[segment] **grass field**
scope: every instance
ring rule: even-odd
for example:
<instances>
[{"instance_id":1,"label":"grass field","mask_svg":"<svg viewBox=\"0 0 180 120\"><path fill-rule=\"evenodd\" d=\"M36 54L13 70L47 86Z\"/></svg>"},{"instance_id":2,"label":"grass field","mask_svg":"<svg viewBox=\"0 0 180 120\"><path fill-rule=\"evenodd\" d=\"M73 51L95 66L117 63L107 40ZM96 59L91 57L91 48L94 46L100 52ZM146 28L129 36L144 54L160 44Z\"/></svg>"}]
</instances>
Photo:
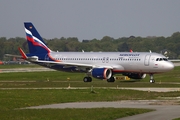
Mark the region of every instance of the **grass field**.
<instances>
[{"instance_id":1,"label":"grass field","mask_svg":"<svg viewBox=\"0 0 180 120\"><path fill-rule=\"evenodd\" d=\"M161 93L151 92L147 92L131 90L123 90L101 89L94 89L94 93L93 91L92 93L90 89L83 89L85 90L78 89L74 90L60 89L61 90L53 89L49 90L45 89L34 90L32 89L29 89L25 90L0 90L0 97L1 95L0 104L1 107L0 112L1 114L0 119L4 119L2 120L9 119L36 119L34 120L43 119L78 119L104 119L106 118L107 120L112 119L119 118L123 116L127 116L145 112L152 110L136 109L128 109L108 108L86 109L54 109L36 110L18 109L16 108L21 108L40 105L58 103L74 102L95 101L115 101L126 100L149 99L156 99L160 97L176 97L180 95L180 93L178 92Z\"/></svg>"},{"instance_id":2,"label":"grass field","mask_svg":"<svg viewBox=\"0 0 180 120\"><path fill-rule=\"evenodd\" d=\"M84 83L82 79L86 75L83 73L71 73L56 71L33 72L25 72L5 73L0 73L0 88L4 88L21 87L21 88L26 87L31 87L29 88L36 87L68 87L69 85L72 87L92 87L90 86L99 87L180 87L180 84L174 84L175 82L178 83L180 82L180 67L175 67L175 69L169 72L161 74L156 74L154 75L156 82L155 84L150 84L149 81L150 78L148 74L146 78L136 82L131 82L127 80L126 81L122 81L118 80L113 83L108 83L104 80L100 80L93 78L93 82L89 83ZM22 65L22 67L38 67L35 65ZM16 68L20 66L14 65L16 66L11 65L12 67L10 68ZM4 64L3 68L9 68L9 66L5 65ZM0 69L2 69L2 66L0 66Z\"/></svg>"},{"instance_id":3,"label":"grass field","mask_svg":"<svg viewBox=\"0 0 180 120\"><path fill-rule=\"evenodd\" d=\"M57 119L58 120L78 120L83 119L90 120L94 119L99 120L113 120L122 117L147 112L152 110L138 109L132 109L110 108L105 108L83 109L39 109L41 110L19 109L21 108L40 105L58 103L74 102L97 101L111 101L130 100L153 99L157 99L165 97L180 97L180 92L169 92L165 93L128 90L110 89L111 86L115 88L120 87L180 87L179 84L173 84L174 82L178 83L180 76L180 67L176 67L173 71L163 74L155 75L156 83L151 85L149 82L149 75L147 78L137 82L123 82L117 81L113 83L108 83L105 81L94 79L92 83L84 83L82 80L85 74L79 73L68 73L56 71L40 72L14 73L0 73L0 114L1 112L0 119L5 120L53 120ZM4 88L48 88L50 87L55 88L61 87L64 89L1 89ZM88 87L85 89L66 89L69 85L76 88L83 87ZM8 67L11 68L18 68L19 66ZM95 88L99 86L101 88ZM2 66L6 69L7 67ZM22 66L25 67L30 67L28 66Z\"/></svg>"},{"instance_id":4,"label":"grass field","mask_svg":"<svg viewBox=\"0 0 180 120\"><path fill-rule=\"evenodd\" d=\"M38 90L28 89L26 90L0 90L0 110L1 116L0 114L0 119L5 120L42 120L52 120L50 119L56 120L54 119L61 120L85 120L83 119L90 120L94 119L97 120L113 120L121 117L133 115L151 111L153 110L142 109L138 109L110 108L105 108L83 109L39 109L41 110L33 109L18 109L21 108L42 105L46 104L61 103L72 102L95 101L117 101L127 99L141 99L142 95L147 97L142 99L150 98L154 98L158 96L164 96L169 95L159 94L155 94L157 93L150 94L146 92L139 92L141 93L131 90L123 90L101 89L95 89L92 93L90 89L86 89L82 90L81 89L73 90L62 89L60 90L54 89L48 90L40 89ZM177 96L177 93L171 93L171 96Z\"/></svg>"},{"instance_id":5,"label":"grass field","mask_svg":"<svg viewBox=\"0 0 180 120\"><path fill-rule=\"evenodd\" d=\"M42 109L36 110L38 109L32 110L28 109L24 110L6 110L0 111L1 113L0 119L3 120L113 120L127 116L131 116L137 114L139 114L152 111L153 110L139 109L117 108L94 108L92 109Z\"/></svg>"}]
</instances>

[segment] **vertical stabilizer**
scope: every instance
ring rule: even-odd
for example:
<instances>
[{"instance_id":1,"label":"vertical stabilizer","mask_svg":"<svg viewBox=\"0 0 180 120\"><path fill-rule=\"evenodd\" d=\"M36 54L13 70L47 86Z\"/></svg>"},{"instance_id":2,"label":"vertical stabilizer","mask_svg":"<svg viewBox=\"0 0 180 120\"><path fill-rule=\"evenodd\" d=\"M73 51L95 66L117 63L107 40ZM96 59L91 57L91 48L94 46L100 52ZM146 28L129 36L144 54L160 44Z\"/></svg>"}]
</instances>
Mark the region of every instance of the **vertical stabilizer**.
<instances>
[{"instance_id":1,"label":"vertical stabilizer","mask_svg":"<svg viewBox=\"0 0 180 120\"><path fill-rule=\"evenodd\" d=\"M38 32L31 22L25 22L24 24L26 35L27 40L30 54L40 54L49 53L51 51L46 45L44 41L41 36L40 36Z\"/></svg>"}]
</instances>

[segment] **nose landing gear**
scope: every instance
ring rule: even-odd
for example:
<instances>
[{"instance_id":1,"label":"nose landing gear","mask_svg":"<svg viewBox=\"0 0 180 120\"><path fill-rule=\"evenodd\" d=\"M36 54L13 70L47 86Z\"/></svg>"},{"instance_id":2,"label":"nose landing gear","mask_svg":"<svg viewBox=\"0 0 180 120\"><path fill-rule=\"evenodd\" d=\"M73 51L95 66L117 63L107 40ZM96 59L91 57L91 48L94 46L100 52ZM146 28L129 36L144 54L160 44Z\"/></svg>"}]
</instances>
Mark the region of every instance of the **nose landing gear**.
<instances>
[{"instance_id":1,"label":"nose landing gear","mask_svg":"<svg viewBox=\"0 0 180 120\"><path fill-rule=\"evenodd\" d=\"M150 83L155 83L155 81L153 75L154 74L150 74Z\"/></svg>"}]
</instances>

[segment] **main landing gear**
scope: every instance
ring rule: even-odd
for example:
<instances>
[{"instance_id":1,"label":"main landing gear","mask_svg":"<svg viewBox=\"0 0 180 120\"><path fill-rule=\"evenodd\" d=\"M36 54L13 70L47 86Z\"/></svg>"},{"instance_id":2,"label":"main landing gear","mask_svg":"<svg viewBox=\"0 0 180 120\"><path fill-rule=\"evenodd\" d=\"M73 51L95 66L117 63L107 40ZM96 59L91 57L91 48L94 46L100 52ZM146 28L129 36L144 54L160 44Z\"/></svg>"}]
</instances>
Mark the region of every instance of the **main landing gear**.
<instances>
[{"instance_id":1,"label":"main landing gear","mask_svg":"<svg viewBox=\"0 0 180 120\"><path fill-rule=\"evenodd\" d=\"M90 77L84 77L83 80L85 82L92 82L92 78Z\"/></svg>"},{"instance_id":2,"label":"main landing gear","mask_svg":"<svg viewBox=\"0 0 180 120\"><path fill-rule=\"evenodd\" d=\"M154 74L150 74L150 83L155 83L155 81L153 75Z\"/></svg>"},{"instance_id":3,"label":"main landing gear","mask_svg":"<svg viewBox=\"0 0 180 120\"><path fill-rule=\"evenodd\" d=\"M92 78L90 77L84 77L83 80L85 82L92 82ZM112 77L108 79L107 78L107 82L114 82L116 80L114 79L116 78Z\"/></svg>"},{"instance_id":4,"label":"main landing gear","mask_svg":"<svg viewBox=\"0 0 180 120\"><path fill-rule=\"evenodd\" d=\"M113 77L109 77L111 78L107 79L107 82L114 82L115 80L115 78Z\"/></svg>"}]
</instances>

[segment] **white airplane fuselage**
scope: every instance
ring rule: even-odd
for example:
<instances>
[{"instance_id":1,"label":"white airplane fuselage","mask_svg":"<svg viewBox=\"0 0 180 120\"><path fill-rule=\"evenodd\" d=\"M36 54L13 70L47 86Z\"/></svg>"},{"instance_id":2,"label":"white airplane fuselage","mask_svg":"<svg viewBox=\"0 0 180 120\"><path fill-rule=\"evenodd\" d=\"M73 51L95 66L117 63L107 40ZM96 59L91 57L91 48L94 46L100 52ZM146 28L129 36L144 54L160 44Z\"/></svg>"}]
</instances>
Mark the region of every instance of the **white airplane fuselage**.
<instances>
[{"instance_id":1,"label":"white airplane fuselage","mask_svg":"<svg viewBox=\"0 0 180 120\"><path fill-rule=\"evenodd\" d=\"M83 67L78 67L78 64L89 64L96 68L101 67L113 69L113 72L116 73L132 72L137 73L135 72L142 73L161 73L166 72L173 69L174 67L173 63L167 60L168 59L163 60L163 59L160 61L159 59L157 62L157 58L161 58L166 58L166 57L160 54L155 53L143 52L132 52L134 53L128 52L51 52L50 55L54 59L58 61L60 61L64 63L77 63L77 66L76 71L83 70ZM69 68L72 66L70 65L66 65L68 66L63 68ZM49 59L48 55L46 59L45 57L45 60L49 60Z\"/></svg>"}]
</instances>

